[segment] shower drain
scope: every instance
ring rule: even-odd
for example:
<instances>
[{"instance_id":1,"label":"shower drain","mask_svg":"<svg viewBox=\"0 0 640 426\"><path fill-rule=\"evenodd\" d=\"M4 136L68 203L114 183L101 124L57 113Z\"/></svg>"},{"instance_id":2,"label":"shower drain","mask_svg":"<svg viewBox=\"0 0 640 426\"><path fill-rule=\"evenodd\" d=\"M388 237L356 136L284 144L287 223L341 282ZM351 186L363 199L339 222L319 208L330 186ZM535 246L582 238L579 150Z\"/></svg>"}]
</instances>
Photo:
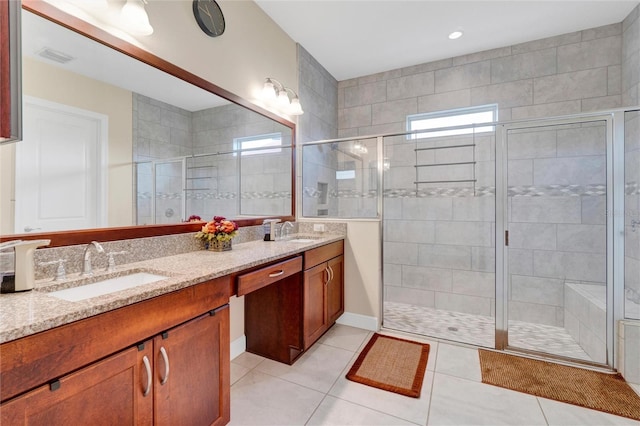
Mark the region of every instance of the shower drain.
<instances>
[{"instance_id":1,"label":"shower drain","mask_svg":"<svg viewBox=\"0 0 640 426\"><path fill-rule=\"evenodd\" d=\"M456 332L459 331L457 327L456 327L450 326L452 327L448 327L447 330L450 331Z\"/></svg>"}]
</instances>

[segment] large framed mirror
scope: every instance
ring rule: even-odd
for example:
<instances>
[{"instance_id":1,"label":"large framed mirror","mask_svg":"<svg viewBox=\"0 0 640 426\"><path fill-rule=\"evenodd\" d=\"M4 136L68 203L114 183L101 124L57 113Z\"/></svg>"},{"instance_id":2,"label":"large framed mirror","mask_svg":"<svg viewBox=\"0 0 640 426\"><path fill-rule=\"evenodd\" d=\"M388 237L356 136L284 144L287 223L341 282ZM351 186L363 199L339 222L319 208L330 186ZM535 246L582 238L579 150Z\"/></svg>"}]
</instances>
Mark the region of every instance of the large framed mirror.
<instances>
[{"instance_id":1,"label":"large framed mirror","mask_svg":"<svg viewBox=\"0 0 640 426\"><path fill-rule=\"evenodd\" d=\"M289 221L295 217L295 124L258 107L221 88L55 8L45 2L24 1L22 13L24 140L4 150L0 159L4 170L0 210L1 241L19 238L52 238L52 246L84 243L94 239L104 241L194 231L200 225L185 222L192 214L207 220L216 215L232 218L243 226L261 223L265 217L278 217Z\"/></svg>"}]
</instances>

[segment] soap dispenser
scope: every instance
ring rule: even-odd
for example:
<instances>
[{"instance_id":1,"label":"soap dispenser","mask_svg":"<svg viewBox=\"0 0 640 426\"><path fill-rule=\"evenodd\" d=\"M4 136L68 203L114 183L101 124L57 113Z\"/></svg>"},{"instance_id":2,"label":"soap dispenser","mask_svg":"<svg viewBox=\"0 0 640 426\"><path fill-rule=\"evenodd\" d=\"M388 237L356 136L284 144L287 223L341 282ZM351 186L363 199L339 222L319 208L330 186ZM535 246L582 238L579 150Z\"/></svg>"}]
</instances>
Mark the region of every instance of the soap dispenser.
<instances>
[{"instance_id":1,"label":"soap dispenser","mask_svg":"<svg viewBox=\"0 0 640 426\"><path fill-rule=\"evenodd\" d=\"M263 221L264 241L276 241L276 224L282 221L279 219L266 219Z\"/></svg>"},{"instance_id":2,"label":"soap dispenser","mask_svg":"<svg viewBox=\"0 0 640 426\"><path fill-rule=\"evenodd\" d=\"M33 289L35 280L34 275L34 262L33 255L37 247L46 246L50 244L50 240L17 240L0 244L0 251L13 249L13 261L5 262L1 270L2 280L0 288L0 293L11 293L23 291L27 291ZM13 264L13 268L9 267Z\"/></svg>"}]
</instances>

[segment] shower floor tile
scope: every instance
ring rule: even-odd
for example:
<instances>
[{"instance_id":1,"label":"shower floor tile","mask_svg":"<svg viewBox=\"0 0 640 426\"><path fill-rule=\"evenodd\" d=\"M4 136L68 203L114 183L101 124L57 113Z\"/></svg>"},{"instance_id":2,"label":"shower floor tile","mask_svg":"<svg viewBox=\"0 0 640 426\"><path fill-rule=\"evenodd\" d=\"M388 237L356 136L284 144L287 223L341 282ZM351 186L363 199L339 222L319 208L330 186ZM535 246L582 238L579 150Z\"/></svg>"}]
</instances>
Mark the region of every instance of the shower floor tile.
<instances>
[{"instance_id":1,"label":"shower floor tile","mask_svg":"<svg viewBox=\"0 0 640 426\"><path fill-rule=\"evenodd\" d=\"M392 302L384 302L384 319L383 324L385 328L485 347L494 348L495 330L495 318L487 316L476 315ZM509 338L510 346L524 349L542 351L549 353L578 359L592 361L589 356L567 332L564 328L516 321L509 321Z\"/></svg>"}]
</instances>

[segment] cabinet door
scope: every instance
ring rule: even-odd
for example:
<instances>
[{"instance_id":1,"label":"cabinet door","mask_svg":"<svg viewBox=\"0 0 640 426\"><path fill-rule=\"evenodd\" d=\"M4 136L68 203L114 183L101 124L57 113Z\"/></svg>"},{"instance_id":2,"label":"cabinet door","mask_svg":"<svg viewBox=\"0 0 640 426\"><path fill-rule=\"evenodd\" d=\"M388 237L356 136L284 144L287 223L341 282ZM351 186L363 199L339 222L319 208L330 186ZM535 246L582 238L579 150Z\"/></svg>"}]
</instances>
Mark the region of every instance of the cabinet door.
<instances>
[{"instance_id":1,"label":"cabinet door","mask_svg":"<svg viewBox=\"0 0 640 426\"><path fill-rule=\"evenodd\" d=\"M304 333L304 345L306 351L327 329L326 302L326 284L329 277L329 273L326 262L304 271L304 320L303 325Z\"/></svg>"},{"instance_id":2,"label":"cabinet door","mask_svg":"<svg viewBox=\"0 0 640 426\"><path fill-rule=\"evenodd\" d=\"M327 284L327 309L328 325L333 324L341 316L344 311L344 280L343 276L344 266L344 256L339 256L328 261L328 266L331 274L331 278Z\"/></svg>"},{"instance_id":3,"label":"cabinet door","mask_svg":"<svg viewBox=\"0 0 640 426\"><path fill-rule=\"evenodd\" d=\"M230 392L229 313L228 304L215 311L214 315L206 314L157 336L154 340L155 362L155 384L154 415L155 423L162 425L188 425L192 426L227 424L230 420Z\"/></svg>"},{"instance_id":4,"label":"cabinet door","mask_svg":"<svg viewBox=\"0 0 640 426\"><path fill-rule=\"evenodd\" d=\"M33 425L150 425L153 409L151 392L146 398L143 395L147 382L146 370L142 363L143 352L134 347L123 351L62 378L51 384L40 387L0 406L0 423L8 425L20 424Z\"/></svg>"}]
</instances>

